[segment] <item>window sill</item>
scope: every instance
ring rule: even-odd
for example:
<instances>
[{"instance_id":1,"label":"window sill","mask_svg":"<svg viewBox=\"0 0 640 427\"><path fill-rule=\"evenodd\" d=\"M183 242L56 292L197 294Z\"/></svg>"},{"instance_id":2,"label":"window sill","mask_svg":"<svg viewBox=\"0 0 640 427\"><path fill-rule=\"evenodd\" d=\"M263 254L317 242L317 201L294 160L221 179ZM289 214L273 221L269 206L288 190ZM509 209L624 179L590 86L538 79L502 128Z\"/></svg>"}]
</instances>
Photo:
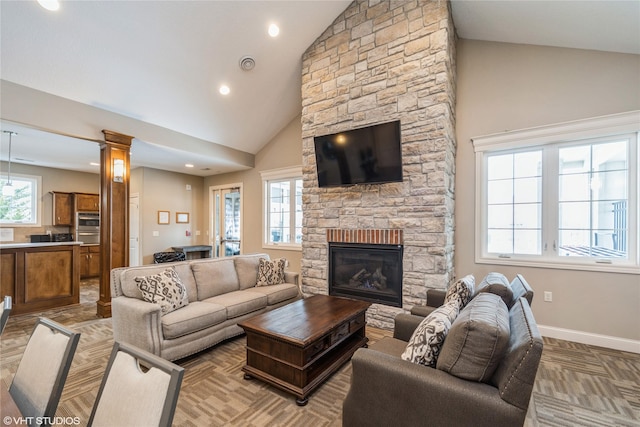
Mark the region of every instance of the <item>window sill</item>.
<instances>
[{"instance_id":1,"label":"window sill","mask_svg":"<svg viewBox=\"0 0 640 427\"><path fill-rule=\"evenodd\" d=\"M565 270L573 270L616 273L631 274L640 275L640 266L629 263L624 264L612 262L613 263L599 263L594 259L582 260L578 262L569 263L552 260L534 260L519 258L480 257L476 257L475 262L479 264L489 264L541 268Z\"/></svg>"}]
</instances>

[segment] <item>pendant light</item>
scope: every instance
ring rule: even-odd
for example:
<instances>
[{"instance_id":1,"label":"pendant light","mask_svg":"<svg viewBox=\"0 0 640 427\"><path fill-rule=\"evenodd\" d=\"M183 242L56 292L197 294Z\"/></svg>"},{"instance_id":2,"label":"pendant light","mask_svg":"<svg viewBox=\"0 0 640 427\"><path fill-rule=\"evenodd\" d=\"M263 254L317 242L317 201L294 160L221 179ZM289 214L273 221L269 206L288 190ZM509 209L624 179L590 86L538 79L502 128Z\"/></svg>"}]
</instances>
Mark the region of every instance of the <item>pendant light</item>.
<instances>
[{"instance_id":1,"label":"pendant light","mask_svg":"<svg viewBox=\"0 0 640 427\"><path fill-rule=\"evenodd\" d=\"M9 141L8 162L8 166L7 181L2 189L2 196L12 196L14 193L14 189L12 185L11 176L11 156L12 140L12 136L17 135L17 133L12 131L2 131L5 133L9 134Z\"/></svg>"}]
</instances>

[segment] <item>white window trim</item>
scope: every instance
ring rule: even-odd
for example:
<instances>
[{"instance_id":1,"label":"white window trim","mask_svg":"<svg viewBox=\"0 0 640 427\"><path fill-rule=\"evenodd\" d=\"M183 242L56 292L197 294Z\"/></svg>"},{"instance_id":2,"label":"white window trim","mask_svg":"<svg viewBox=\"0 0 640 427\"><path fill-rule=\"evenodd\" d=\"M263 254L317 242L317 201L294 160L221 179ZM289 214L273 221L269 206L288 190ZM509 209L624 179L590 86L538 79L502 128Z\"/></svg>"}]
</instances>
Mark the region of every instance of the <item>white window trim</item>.
<instances>
[{"instance_id":1,"label":"white window trim","mask_svg":"<svg viewBox=\"0 0 640 427\"><path fill-rule=\"evenodd\" d=\"M636 199L629 207L629 217L636 219L629 229L630 236L634 236L635 242L629 248L629 259L623 261L573 257L569 260L536 256L516 255L506 258L485 252L486 245L484 229L484 223L486 219L486 187L487 171L484 164L486 152L541 147L552 144L634 133L640 135L640 110L630 112L512 131L471 138L475 154L476 181L475 190L475 263L488 264L592 271L640 274L640 240L637 236L640 228L640 197L638 193L640 186L640 136L631 145L630 154L636 163L635 169L631 170L629 194L636 194Z\"/></svg>"},{"instance_id":2,"label":"white window trim","mask_svg":"<svg viewBox=\"0 0 640 427\"><path fill-rule=\"evenodd\" d=\"M302 167L300 166L281 168L263 171L260 172L262 183L262 249L269 249L287 250L296 251L301 251L302 247L301 243L270 243L268 239L268 213L267 209L268 203L268 182L275 180L282 180L294 178L298 178L302 179Z\"/></svg>"},{"instance_id":3,"label":"white window trim","mask_svg":"<svg viewBox=\"0 0 640 427\"><path fill-rule=\"evenodd\" d=\"M35 216L35 222L24 223L16 222L1 222L2 227L8 228L13 227L42 227L42 203L39 202L42 200L42 177L38 176L22 174L17 174L13 173L10 175L14 178L18 177L33 180L36 182L36 193L33 200ZM7 180L7 173L2 174L3 179Z\"/></svg>"}]
</instances>

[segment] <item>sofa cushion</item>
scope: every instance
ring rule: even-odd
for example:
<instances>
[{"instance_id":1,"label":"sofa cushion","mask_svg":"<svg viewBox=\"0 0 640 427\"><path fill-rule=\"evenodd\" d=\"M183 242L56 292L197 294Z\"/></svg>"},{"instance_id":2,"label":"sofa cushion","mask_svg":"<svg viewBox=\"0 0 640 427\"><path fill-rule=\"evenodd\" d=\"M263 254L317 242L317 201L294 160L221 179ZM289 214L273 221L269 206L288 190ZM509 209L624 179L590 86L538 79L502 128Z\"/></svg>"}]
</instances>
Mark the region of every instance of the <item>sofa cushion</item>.
<instances>
[{"instance_id":1,"label":"sofa cushion","mask_svg":"<svg viewBox=\"0 0 640 427\"><path fill-rule=\"evenodd\" d=\"M208 259L200 261L191 261L191 267L197 284L198 292L198 300L202 301L208 298L230 292L239 290L239 285L238 276L235 269L234 260L231 258L222 258L220 259Z\"/></svg>"},{"instance_id":2,"label":"sofa cushion","mask_svg":"<svg viewBox=\"0 0 640 427\"><path fill-rule=\"evenodd\" d=\"M279 285L264 286L251 288L246 292L253 292L267 296L267 303L269 306L274 305L289 299L297 297L299 292L298 286L288 283L277 284Z\"/></svg>"},{"instance_id":3,"label":"sofa cushion","mask_svg":"<svg viewBox=\"0 0 640 427\"><path fill-rule=\"evenodd\" d=\"M140 290L145 301L160 305L162 316L189 304L186 288L177 274L174 268L166 268L158 274L143 276L136 276L134 279Z\"/></svg>"},{"instance_id":4,"label":"sofa cushion","mask_svg":"<svg viewBox=\"0 0 640 427\"><path fill-rule=\"evenodd\" d=\"M513 301L513 293L509 282L503 274L495 272L492 272L487 275L477 287L476 294L483 292L493 293L501 297L505 304L510 308Z\"/></svg>"},{"instance_id":5,"label":"sofa cushion","mask_svg":"<svg viewBox=\"0 0 640 427\"><path fill-rule=\"evenodd\" d=\"M240 290L256 287L256 284L258 271L258 267L260 258L264 258L268 260L269 256L266 254L256 254L254 255L245 255L237 257L233 257L236 271L238 276Z\"/></svg>"},{"instance_id":6,"label":"sofa cushion","mask_svg":"<svg viewBox=\"0 0 640 427\"><path fill-rule=\"evenodd\" d=\"M458 316L453 323L441 350L437 363L437 368L460 378L472 381L485 382L489 381L505 353L509 342L510 329L509 324L509 314L506 306L498 295L484 292L476 296Z\"/></svg>"},{"instance_id":7,"label":"sofa cushion","mask_svg":"<svg viewBox=\"0 0 640 427\"><path fill-rule=\"evenodd\" d=\"M470 274L458 280L451 285L447 290L445 296L445 304L454 299L457 300L461 310L465 307L474 295L475 280L474 276Z\"/></svg>"},{"instance_id":8,"label":"sofa cushion","mask_svg":"<svg viewBox=\"0 0 640 427\"><path fill-rule=\"evenodd\" d=\"M162 332L165 339L174 339L215 325L223 322L227 320L226 307L216 304L195 301L187 306L163 316L161 320L162 326Z\"/></svg>"},{"instance_id":9,"label":"sofa cushion","mask_svg":"<svg viewBox=\"0 0 640 427\"><path fill-rule=\"evenodd\" d=\"M284 283L284 272L286 261L284 258L280 258L272 260L269 260L265 258L260 258L259 261L258 269L256 286L266 286Z\"/></svg>"},{"instance_id":10,"label":"sofa cushion","mask_svg":"<svg viewBox=\"0 0 640 427\"><path fill-rule=\"evenodd\" d=\"M459 303L455 300L439 307L422 320L412 335L404 351L401 356L402 359L431 367L435 367L443 343L452 323L458 314L459 310Z\"/></svg>"},{"instance_id":11,"label":"sofa cushion","mask_svg":"<svg viewBox=\"0 0 640 427\"><path fill-rule=\"evenodd\" d=\"M227 318L229 319L241 316L261 309L267 306L267 296L255 292L247 291L235 291L209 298L202 302L212 303L225 306L227 310Z\"/></svg>"},{"instance_id":12,"label":"sofa cushion","mask_svg":"<svg viewBox=\"0 0 640 427\"><path fill-rule=\"evenodd\" d=\"M148 265L128 268L121 271L120 276L121 287L123 295L132 298L143 299L142 294L135 281L135 277L140 276L144 276L158 274L170 267L166 264L162 265L154 265ZM197 289L194 277L189 262L177 262L169 266L174 268L187 290L187 295L189 298L189 302L197 301Z\"/></svg>"}]
</instances>

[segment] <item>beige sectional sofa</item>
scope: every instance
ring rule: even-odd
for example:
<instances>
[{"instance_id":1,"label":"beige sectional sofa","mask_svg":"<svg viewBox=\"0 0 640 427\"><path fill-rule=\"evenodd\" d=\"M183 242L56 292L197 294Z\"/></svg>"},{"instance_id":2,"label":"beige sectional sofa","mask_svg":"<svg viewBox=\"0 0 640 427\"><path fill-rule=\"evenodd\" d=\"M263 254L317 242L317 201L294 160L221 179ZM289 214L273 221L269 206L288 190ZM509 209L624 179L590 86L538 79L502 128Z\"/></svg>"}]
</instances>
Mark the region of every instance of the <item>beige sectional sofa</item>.
<instances>
[{"instance_id":1,"label":"beige sectional sofa","mask_svg":"<svg viewBox=\"0 0 640 427\"><path fill-rule=\"evenodd\" d=\"M112 318L114 339L132 344L168 360L180 359L210 347L226 339L239 335L245 331L237 325L243 320L292 302L302 297L298 281L298 273L285 271L284 283L265 286L256 286L259 262L260 258L270 259L267 254L252 254L223 258L195 260L112 269L110 278L112 300ZM188 304L163 315L160 305L145 300L136 280L164 272L168 268L173 268L186 289Z\"/></svg>"}]
</instances>

